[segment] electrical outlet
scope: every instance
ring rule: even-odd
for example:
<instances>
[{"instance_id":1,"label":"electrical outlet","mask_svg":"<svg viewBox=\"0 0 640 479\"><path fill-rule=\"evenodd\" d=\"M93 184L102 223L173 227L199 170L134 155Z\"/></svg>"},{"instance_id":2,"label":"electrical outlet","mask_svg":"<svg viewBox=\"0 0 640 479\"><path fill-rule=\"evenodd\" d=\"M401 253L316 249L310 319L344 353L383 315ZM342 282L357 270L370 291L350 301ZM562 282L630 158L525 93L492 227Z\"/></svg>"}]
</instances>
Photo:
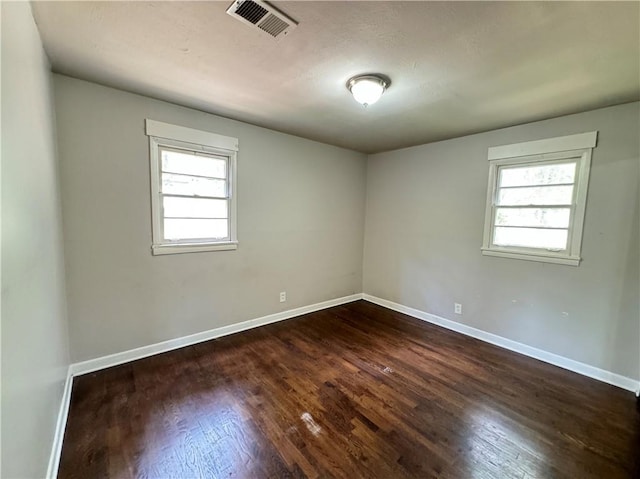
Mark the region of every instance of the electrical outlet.
<instances>
[{"instance_id":1,"label":"electrical outlet","mask_svg":"<svg viewBox=\"0 0 640 479\"><path fill-rule=\"evenodd\" d=\"M280 302L286 302L286 292L280 292L279 299Z\"/></svg>"},{"instance_id":2,"label":"electrical outlet","mask_svg":"<svg viewBox=\"0 0 640 479\"><path fill-rule=\"evenodd\" d=\"M457 314L461 315L462 313L462 305L459 303L454 303L454 313Z\"/></svg>"}]
</instances>

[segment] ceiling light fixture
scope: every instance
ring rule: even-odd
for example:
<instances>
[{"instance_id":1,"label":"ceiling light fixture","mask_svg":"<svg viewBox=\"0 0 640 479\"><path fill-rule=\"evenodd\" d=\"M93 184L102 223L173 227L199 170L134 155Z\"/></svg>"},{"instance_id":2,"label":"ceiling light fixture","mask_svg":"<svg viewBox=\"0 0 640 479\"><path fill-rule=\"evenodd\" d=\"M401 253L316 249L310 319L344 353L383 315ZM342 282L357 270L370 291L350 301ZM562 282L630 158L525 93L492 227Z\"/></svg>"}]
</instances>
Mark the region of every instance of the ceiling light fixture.
<instances>
[{"instance_id":1,"label":"ceiling light fixture","mask_svg":"<svg viewBox=\"0 0 640 479\"><path fill-rule=\"evenodd\" d=\"M355 100L366 107L375 103L378 101L386 89L390 86L391 82L389 78L380 74L366 74L355 76L348 80L347 87L352 94Z\"/></svg>"}]
</instances>

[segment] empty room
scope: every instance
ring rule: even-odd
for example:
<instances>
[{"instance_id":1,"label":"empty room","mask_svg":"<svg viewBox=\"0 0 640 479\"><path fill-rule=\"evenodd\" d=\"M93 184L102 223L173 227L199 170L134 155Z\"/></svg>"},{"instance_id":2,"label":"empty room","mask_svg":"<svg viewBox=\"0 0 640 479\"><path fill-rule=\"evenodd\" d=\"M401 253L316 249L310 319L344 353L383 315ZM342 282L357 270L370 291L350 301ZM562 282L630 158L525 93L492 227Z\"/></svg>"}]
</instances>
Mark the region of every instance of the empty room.
<instances>
[{"instance_id":1,"label":"empty room","mask_svg":"<svg viewBox=\"0 0 640 479\"><path fill-rule=\"evenodd\" d=\"M515 479L640 479L640 2L223 1L1 1L1 472L2 479L380 478Z\"/></svg>"}]
</instances>

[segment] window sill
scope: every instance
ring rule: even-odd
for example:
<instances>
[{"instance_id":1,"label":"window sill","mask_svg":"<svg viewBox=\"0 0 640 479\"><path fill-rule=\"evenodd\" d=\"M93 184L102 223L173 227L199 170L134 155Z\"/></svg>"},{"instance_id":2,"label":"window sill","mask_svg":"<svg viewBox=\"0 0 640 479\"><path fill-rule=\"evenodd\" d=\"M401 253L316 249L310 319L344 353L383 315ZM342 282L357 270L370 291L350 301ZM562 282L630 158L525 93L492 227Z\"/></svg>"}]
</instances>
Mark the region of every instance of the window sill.
<instances>
[{"instance_id":1,"label":"window sill","mask_svg":"<svg viewBox=\"0 0 640 479\"><path fill-rule=\"evenodd\" d=\"M581 258L579 257L565 255L549 254L530 252L523 252L509 251L496 249L482 248L482 255L491 256L532 261L549 263L575 266L579 266Z\"/></svg>"},{"instance_id":2,"label":"window sill","mask_svg":"<svg viewBox=\"0 0 640 479\"><path fill-rule=\"evenodd\" d=\"M234 250L238 248L238 241L230 241L228 242L204 243L182 244L158 244L152 245L152 254L155 255L177 254L186 253L192 253L213 251Z\"/></svg>"}]
</instances>

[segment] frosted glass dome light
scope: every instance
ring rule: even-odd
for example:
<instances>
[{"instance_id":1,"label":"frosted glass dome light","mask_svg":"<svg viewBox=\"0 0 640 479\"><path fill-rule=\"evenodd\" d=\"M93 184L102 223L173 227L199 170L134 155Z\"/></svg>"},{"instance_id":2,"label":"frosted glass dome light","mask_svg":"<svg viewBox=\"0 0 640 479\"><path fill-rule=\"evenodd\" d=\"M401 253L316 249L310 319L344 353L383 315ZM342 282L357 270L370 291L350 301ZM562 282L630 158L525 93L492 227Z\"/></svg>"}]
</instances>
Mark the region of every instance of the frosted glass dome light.
<instances>
[{"instance_id":1,"label":"frosted glass dome light","mask_svg":"<svg viewBox=\"0 0 640 479\"><path fill-rule=\"evenodd\" d=\"M366 107L375 103L378 101L390 83L390 81L381 75L373 74L362 75L351 78L347 83L347 86L356 101L360 103Z\"/></svg>"}]
</instances>

